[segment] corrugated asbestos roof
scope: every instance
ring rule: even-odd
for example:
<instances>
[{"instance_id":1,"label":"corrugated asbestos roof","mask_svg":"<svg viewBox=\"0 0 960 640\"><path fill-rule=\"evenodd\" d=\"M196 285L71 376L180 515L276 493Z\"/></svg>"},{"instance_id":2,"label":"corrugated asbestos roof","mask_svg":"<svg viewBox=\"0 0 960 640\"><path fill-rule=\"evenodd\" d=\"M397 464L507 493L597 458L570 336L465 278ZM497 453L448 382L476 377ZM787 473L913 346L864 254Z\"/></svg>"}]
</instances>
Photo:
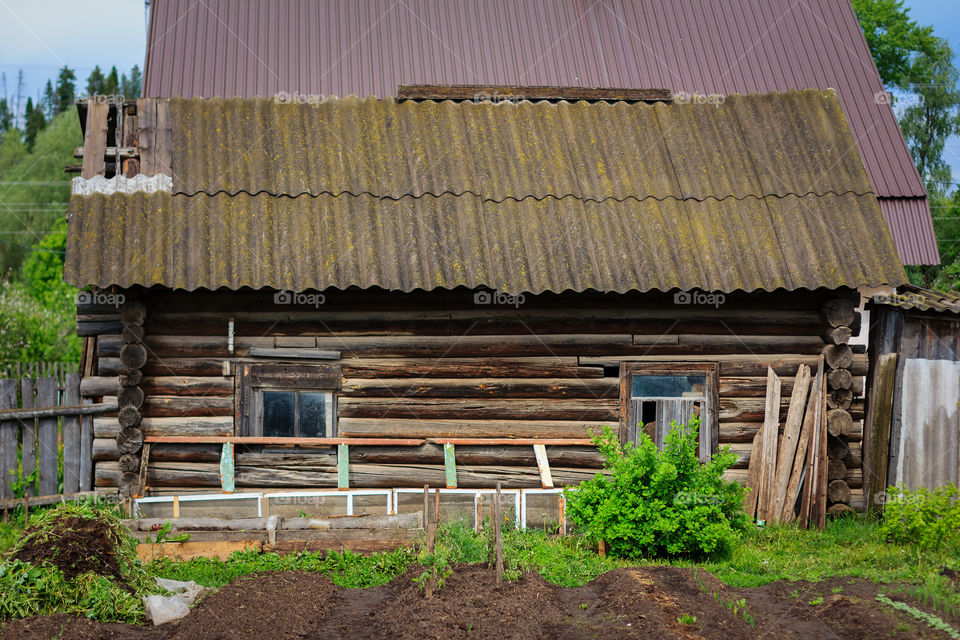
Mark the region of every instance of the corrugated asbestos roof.
<instances>
[{"instance_id":1,"label":"corrugated asbestos roof","mask_svg":"<svg viewBox=\"0 0 960 640\"><path fill-rule=\"evenodd\" d=\"M896 293L890 294L880 294L873 296L872 301L877 304L897 307L901 309L950 313L960 315L960 292L954 291L947 292L928 289L910 285L905 285L898 288Z\"/></svg>"},{"instance_id":2,"label":"corrugated asbestos roof","mask_svg":"<svg viewBox=\"0 0 960 640\"><path fill-rule=\"evenodd\" d=\"M489 286L508 292L702 289L723 291L901 284L906 277L833 92L808 91L732 98L722 105L398 103L391 99L332 99L317 105L278 104L264 100L171 100L173 193L73 197L64 277L74 285L162 285L176 288L263 287L295 290L376 286L396 290Z\"/></svg>"},{"instance_id":3,"label":"corrugated asbestos roof","mask_svg":"<svg viewBox=\"0 0 960 640\"><path fill-rule=\"evenodd\" d=\"M848 0L727 0L721 3L696 0L404 0L305 0L153 0L144 81L144 95L161 97L268 96L286 94L296 97L360 95L393 96L399 84L553 85L591 87L668 88L677 93L730 95L812 88L835 88L903 262L931 264L940 262L925 193L890 106L883 99L883 88Z\"/></svg>"}]
</instances>

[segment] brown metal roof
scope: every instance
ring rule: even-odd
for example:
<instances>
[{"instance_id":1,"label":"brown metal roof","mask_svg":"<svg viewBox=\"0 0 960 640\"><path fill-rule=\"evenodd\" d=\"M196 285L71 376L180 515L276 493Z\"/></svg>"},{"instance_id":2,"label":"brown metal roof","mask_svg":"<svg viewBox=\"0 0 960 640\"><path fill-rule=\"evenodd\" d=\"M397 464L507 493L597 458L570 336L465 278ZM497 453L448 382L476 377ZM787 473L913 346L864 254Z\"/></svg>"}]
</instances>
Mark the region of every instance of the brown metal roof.
<instances>
[{"instance_id":1,"label":"brown metal roof","mask_svg":"<svg viewBox=\"0 0 960 640\"><path fill-rule=\"evenodd\" d=\"M807 90L783 95L735 97L722 106L675 105L406 103L374 99L329 100L317 105L278 104L264 100L176 100L171 102L173 194L74 196L71 205L65 279L78 286L157 285L186 289L230 287L318 289L358 286L402 290L489 286L509 292L702 289L723 291L901 284L906 278L871 188L857 157L834 93ZM743 133L756 124L764 135Z\"/></svg>"},{"instance_id":2,"label":"brown metal roof","mask_svg":"<svg viewBox=\"0 0 960 640\"><path fill-rule=\"evenodd\" d=\"M721 3L695 0L404 0L305 0L153 0L144 83L145 96L287 96L298 99L335 95L393 96L400 84L532 85L641 88L666 87L677 93L729 95L811 88L835 88L901 256L905 263L940 263L925 193L890 106L883 98L883 88L848 0L727 0Z\"/></svg>"},{"instance_id":3,"label":"brown metal roof","mask_svg":"<svg viewBox=\"0 0 960 640\"><path fill-rule=\"evenodd\" d=\"M905 285L898 288L896 293L888 294L880 294L873 296L872 302L879 305L892 306L908 310L949 313L960 315L960 292L954 291L947 292L928 289L910 285Z\"/></svg>"},{"instance_id":4,"label":"brown metal roof","mask_svg":"<svg viewBox=\"0 0 960 640\"><path fill-rule=\"evenodd\" d=\"M834 92L807 91L733 97L720 105L548 103L397 102L393 99L330 99L317 104L280 104L264 99L170 100L174 193L266 193L274 195L367 194L385 198L470 193L492 201L553 196L599 201L609 198L717 198L816 193L873 192Z\"/></svg>"}]
</instances>

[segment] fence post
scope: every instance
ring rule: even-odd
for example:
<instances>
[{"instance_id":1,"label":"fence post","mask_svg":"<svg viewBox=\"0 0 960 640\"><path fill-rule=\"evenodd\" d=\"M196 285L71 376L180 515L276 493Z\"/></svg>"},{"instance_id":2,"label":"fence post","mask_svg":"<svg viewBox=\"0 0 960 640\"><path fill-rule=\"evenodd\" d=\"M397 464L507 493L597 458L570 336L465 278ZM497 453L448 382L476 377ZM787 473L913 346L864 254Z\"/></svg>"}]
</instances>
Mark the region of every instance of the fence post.
<instances>
[{"instance_id":1,"label":"fence post","mask_svg":"<svg viewBox=\"0 0 960 640\"><path fill-rule=\"evenodd\" d=\"M58 436L58 417L40 418L38 422L38 432L39 495L51 495L59 493L58 462L59 457ZM59 385L56 377L41 377L37 382L37 407L50 407L59 406ZM48 373L51 366L47 362Z\"/></svg>"},{"instance_id":2,"label":"fence post","mask_svg":"<svg viewBox=\"0 0 960 640\"><path fill-rule=\"evenodd\" d=\"M18 441L16 421L11 420L0 423L0 498L14 498L12 483L14 476L11 471L16 474ZM15 409L17 404L17 389L16 380L3 378L0 382L0 409Z\"/></svg>"},{"instance_id":3,"label":"fence post","mask_svg":"<svg viewBox=\"0 0 960 640\"><path fill-rule=\"evenodd\" d=\"M81 432L80 427L81 416L64 416L62 420L63 446L63 492L67 494L80 491ZM63 405L75 405L80 404L80 394L79 390L80 378L77 374L69 373L64 376L64 384Z\"/></svg>"}]
</instances>

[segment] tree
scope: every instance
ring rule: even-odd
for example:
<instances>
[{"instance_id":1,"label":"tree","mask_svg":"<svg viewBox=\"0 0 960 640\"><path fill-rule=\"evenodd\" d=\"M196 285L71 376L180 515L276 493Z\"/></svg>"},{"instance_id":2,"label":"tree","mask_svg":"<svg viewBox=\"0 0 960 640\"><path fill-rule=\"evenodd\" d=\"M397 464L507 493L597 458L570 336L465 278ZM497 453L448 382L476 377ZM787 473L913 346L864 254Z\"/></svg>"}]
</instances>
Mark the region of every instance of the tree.
<instances>
[{"instance_id":1,"label":"tree","mask_svg":"<svg viewBox=\"0 0 960 640\"><path fill-rule=\"evenodd\" d=\"M853 6L873 59L877 67L884 85L906 89L911 70L912 57L921 52L931 50L933 43L937 39L933 34L933 28L929 26L924 27L919 25L909 17L909 9L903 8L903 0L853 0Z\"/></svg>"},{"instance_id":2,"label":"tree","mask_svg":"<svg viewBox=\"0 0 960 640\"><path fill-rule=\"evenodd\" d=\"M46 120L44 116L42 105L38 102L35 106L31 97L28 97L26 102L24 139L28 150L32 150L38 134L46 125Z\"/></svg>"},{"instance_id":3,"label":"tree","mask_svg":"<svg viewBox=\"0 0 960 640\"><path fill-rule=\"evenodd\" d=\"M121 94L127 99L134 99L140 97L142 79L140 70L137 64L131 68L129 80L125 74L121 76Z\"/></svg>"},{"instance_id":4,"label":"tree","mask_svg":"<svg viewBox=\"0 0 960 640\"><path fill-rule=\"evenodd\" d=\"M56 109L57 103L52 83L52 81L48 79L43 94L43 105L46 117L49 119L56 115Z\"/></svg>"},{"instance_id":5,"label":"tree","mask_svg":"<svg viewBox=\"0 0 960 640\"><path fill-rule=\"evenodd\" d=\"M0 98L0 135L1 135L13 126L13 113L6 98Z\"/></svg>"},{"instance_id":6,"label":"tree","mask_svg":"<svg viewBox=\"0 0 960 640\"><path fill-rule=\"evenodd\" d=\"M114 96L119 93L119 80L117 70L115 66L113 66L104 83L103 95Z\"/></svg>"},{"instance_id":7,"label":"tree","mask_svg":"<svg viewBox=\"0 0 960 640\"><path fill-rule=\"evenodd\" d=\"M76 90L75 83L76 77L74 71L65 65L59 70L55 92L56 102L55 115L63 112L69 109L74 104L76 96Z\"/></svg>"},{"instance_id":8,"label":"tree","mask_svg":"<svg viewBox=\"0 0 960 640\"><path fill-rule=\"evenodd\" d=\"M102 72L98 66L95 66L87 80L87 96L101 95L104 94L104 87L105 79Z\"/></svg>"}]
</instances>

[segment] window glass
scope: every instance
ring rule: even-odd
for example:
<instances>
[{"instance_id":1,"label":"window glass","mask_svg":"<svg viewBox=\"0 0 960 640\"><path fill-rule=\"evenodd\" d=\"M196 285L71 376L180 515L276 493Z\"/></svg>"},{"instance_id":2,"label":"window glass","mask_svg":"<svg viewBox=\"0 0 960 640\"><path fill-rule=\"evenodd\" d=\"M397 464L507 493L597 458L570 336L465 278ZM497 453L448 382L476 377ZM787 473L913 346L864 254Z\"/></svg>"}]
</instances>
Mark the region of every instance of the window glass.
<instances>
[{"instance_id":1,"label":"window glass","mask_svg":"<svg viewBox=\"0 0 960 640\"><path fill-rule=\"evenodd\" d=\"M327 414L332 409L328 404L329 394L321 392L308 392L304 391L299 393L300 409L300 437L326 437Z\"/></svg>"},{"instance_id":2,"label":"window glass","mask_svg":"<svg viewBox=\"0 0 960 640\"><path fill-rule=\"evenodd\" d=\"M705 393L706 375L634 375L632 382L632 397L651 398L688 398L703 397Z\"/></svg>"},{"instance_id":3,"label":"window glass","mask_svg":"<svg viewBox=\"0 0 960 640\"><path fill-rule=\"evenodd\" d=\"M294 429L295 419L295 393L291 391L264 391L262 395L263 409L263 436L268 437L291 437L295 435Z\"/></svg>"}]
</instances>

